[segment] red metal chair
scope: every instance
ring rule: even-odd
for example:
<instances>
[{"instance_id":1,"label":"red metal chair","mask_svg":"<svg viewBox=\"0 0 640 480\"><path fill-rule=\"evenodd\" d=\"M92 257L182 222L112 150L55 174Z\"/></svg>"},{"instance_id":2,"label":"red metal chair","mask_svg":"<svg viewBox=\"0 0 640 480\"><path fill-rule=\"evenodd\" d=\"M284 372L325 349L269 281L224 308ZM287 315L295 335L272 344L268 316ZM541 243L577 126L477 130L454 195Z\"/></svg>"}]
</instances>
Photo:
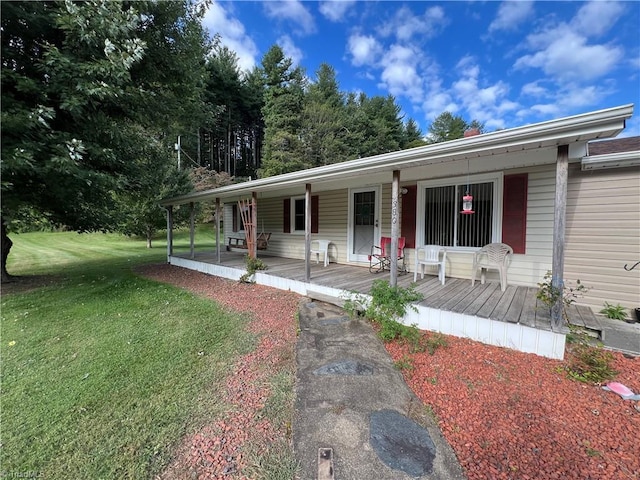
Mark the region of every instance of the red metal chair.
<instances>
[{"instance_id":1,"label":"red metal chair","mask_svg":"<svg viewBox=\"0 0 640 480\"><path fill-rule=\"evenodd\" d=\"M368 257L370 264L369 271L372 273L378 273L386 270L390 270L391 264L391 237L381 237L381 246L372 246L370 254ZM398 244L397 254L398 266L398 273L402 274L407 273L407 271L404 260L405 256L404 251L406 242L405 237L398 237Z\"/></svg>"}]
</instances>

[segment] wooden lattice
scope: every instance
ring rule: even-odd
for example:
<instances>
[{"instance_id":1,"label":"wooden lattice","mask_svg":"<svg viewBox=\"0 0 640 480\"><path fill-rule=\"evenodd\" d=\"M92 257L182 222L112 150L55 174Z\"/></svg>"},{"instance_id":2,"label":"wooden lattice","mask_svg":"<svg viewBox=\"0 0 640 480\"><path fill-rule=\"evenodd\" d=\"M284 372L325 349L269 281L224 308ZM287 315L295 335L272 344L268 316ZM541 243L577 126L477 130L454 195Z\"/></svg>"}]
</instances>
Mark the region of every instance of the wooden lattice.
<instances>
[{"instance_id":1,"label":"wooden lattice","mask_svg":"<svg viewBox=\"0 0 640 480\"><path fill-rule=\"evenodd\" d=\"M238 206L244 226L245 236L249 257L253 258L255 257L256 231L256 226L251 219L253 219L252 212L255 207L253 203L253 199L242 199L238 201Z\"/></svg>"}]
</instances>

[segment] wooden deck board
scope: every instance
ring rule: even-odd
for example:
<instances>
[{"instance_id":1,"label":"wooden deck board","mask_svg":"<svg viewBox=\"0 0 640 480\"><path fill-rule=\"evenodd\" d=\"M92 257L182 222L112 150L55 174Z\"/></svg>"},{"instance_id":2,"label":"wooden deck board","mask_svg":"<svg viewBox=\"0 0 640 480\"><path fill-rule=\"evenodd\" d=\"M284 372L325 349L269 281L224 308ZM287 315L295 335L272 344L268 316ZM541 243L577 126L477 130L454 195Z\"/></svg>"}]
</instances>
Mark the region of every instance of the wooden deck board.
<instances>
[{"instance_id":1,"label":"wooden deck board","mask_svg":"<svg viewBox=\"0 0 640 480\"><path fill-rule=\"evenodd\" d=\"M439 300L434 304L434 307L440 309L449 311L459 302L470 293L470 284L464 281L461 281L451 289L447 289L445 295L441 296Z\"/></svg>"},{"instance_id":2,"label":"wooden deck board","mask_svg":"<svg viewBox=\"0 0 640 480\"><path fill-rule=\"evenodd\" d=\"M504 316L504 321L511 323L516 323L520 322L521 317L524 305L527 292L524 288L516 288L515 293L510 305L506 312Z\"/></svg>"},{"instance_id":3,"label":"wooden deck board","mask_svg":"<svg viewBox=\"0 0 640 480\"><path fill-rule=\"evenodd\" d=\"M531 327L547 330L552 329L549 309L536 298L537 289L533 287L510 286L502 293L497 282L478 283L472 288L470 280L448 277L444 287L435 275L426 274L424 279L419 279L414 284L413 273L398 276L398 285L407 288L413 284L416 291L423 294L425 298L418 304L428 307L514 323L518 322ZM358 266L333 263L326 267L311 260L311 283L318 285L362 293L368 293L374 281L381 279L388 281L390 276L387 271L376 274L369 273L368 266ZM304 260L276 257L260 251L258 257L269 266L265 273L284 278L305 282ZM584 306L575 306L568 310L570 323L580 323L595 330L602 328L597 318L589 308ZM245 252L231 252L221 251L221 265L232 268L246 269ZM196 252L194 260L205 263L217 264L217 253L214 251ZM190 251L174 253L174 256L190 259Z\"/></svg>"},{"instance_id":4,"label":"wooden deck board","mask_svg":"<svg viewBox=\"0 0 640 480\"><path fill-rule=\"evenodd\" d=\"M524 303L521 312L519 321L520 323L531 327L535 327L536 311L536 305L537 297L536 299L537 289L531 287L527 287L525 293Z\"/></svg>"},{"instance_id":5,"label":"wooden deck board","mask_svg":"<svg viewBox=\"0 0 640 480\"><path fill-rule=\"evenodd\" d=\"M491 314L491 318L498 319L496 320L506 321L506 314L512 303L514 298L517 291L517 286L507 286L505 290L501 296L496 306Z\"/></svg>"},{"instance_id":6,"label":"wooden deck board","mask_svg":"<svg viewBox=\"0 0 640 480\"><path fill-rule=\"evenodd\" d=\"M498 284L494 283L486 283L483 285L479 283L473 286L473 293L480 292L476 297L463 311L464 314L471 315L476 315L479 310L485 303L494 293L497 288L498 288Z\"/></svg>"},{"instance_id":7,"label":"wooden deck board","mask_svg":"<svg viewBox=\"0 0 640 480\"><path fill-rule=\"evenodd\" d=\"M500 288L496 288L490 296L486 300L477 312L476 315L483 318L493 318L492 313L495 308L502 297L503 293Z\"/></svg>"}]
</instances>

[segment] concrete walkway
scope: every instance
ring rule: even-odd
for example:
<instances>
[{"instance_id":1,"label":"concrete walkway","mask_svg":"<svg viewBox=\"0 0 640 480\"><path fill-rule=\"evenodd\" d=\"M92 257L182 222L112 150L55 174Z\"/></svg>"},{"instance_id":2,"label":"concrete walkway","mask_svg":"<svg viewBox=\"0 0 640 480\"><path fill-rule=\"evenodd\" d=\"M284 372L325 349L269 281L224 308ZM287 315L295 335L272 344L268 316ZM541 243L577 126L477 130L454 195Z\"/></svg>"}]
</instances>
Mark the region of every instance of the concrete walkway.
<instances>
[{"instance_id":1,"label":"concrete walkway","mask_svg":"<svg viewBox=\"0 0 640 480\"><path fill-rule=\"evenodd\" d=\"M326 303L303 300L300 309L300 333L297 346L297 372L296 415L293 426L294 447L300 466L299 480L353 480L464 479L463 472L451 448L444 439L435 422L421 402L406 385L399 371L395 369L387 352L369 324L361 319L351 320L340 308Z\"/></svg>"},{"instance_id":2,"label":"concrete walkway","mask_svg":"<svg viewBox=\"0 0 640 480\"><path fill-rule=\"evenodd\" d=\"M627 323L623 321L599 317L599 320L603 327L603 345L607 348L636 356L640 355L640 323Z\"/></svg>"}]
</instances>

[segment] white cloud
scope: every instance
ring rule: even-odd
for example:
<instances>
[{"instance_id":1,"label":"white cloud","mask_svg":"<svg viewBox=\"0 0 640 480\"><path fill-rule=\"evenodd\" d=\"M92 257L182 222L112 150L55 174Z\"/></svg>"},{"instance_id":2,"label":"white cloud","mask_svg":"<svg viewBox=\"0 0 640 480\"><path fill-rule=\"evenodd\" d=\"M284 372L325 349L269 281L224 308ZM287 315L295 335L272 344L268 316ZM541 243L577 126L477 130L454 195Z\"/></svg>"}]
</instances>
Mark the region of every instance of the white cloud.
<instances>
[{"instance_id":1,"label":"white cloud","mask_svg":"<svg viewBox=\"0 0 640 480\"><path fill-rule=\"evenodd\" d=\"M357 34L352 34L348 40L348 50L352 57L352 63L356 66L373 65L377 62L378 58L382 52L382 47L374 37Z\"/></svg>"},{"instance_id":2,"label":"white cloud","mask_svg":"<svg viewBox=\"0 0 640 480\"><path fill-rule=\"evenodd\" d=\"M458 112L459 107L452 99L451 94L442 88L441 81L437 79L433 79L427 86L428 90L424 101L421 107L425 114L425 118L431 121L437 117L437 116L446 111L453 113Z\"/></svg>"},{"instance_id":3,"label":"white cloud","mask_svg":"<svg viewBox=\"0 0 640 480\"><path fill-rule=\"evenodd\" d=\"M392 95L397 96L404 96L410 99L414 103L422 102L423 94L422 78L418 72L419 60L421 57L421 53L412 47L399 45L395 44L383 56L381 61L382 69L381 79L383 84L379 85L387 88Z\"/></svg>"},{"instance_id":4,"label":"white cloud","mask_svg":"<svg viewBox=\"0 0 640 480\"><path fill-rule=\"evenodd\" d=\"M300 65L302 59L304 55L301 49L296 46L291 38L287 35L284 35L277 39L277 44L281 47L285 56L292 59L294 65Z\"/></svg>"},{"instance_id":5,"label":"white cloud","mask_svg":"<svg viewBox=\"0 0 640 480\"><path fill-rule=\"evenodd\" d=\"M320 2L319 10L325 17L331 21L336 22L342 21L345 17L347 12L356 2L355 0L329 0Z\"/></svg>"},{"instance_id":6,"label":"white cloud","mask_svg":"<svg viewBox=\"0 0 640 480\"><path fill-rule=\"evenodd\" d=\"M541 33L533 34L528 37L528 44L535 53L524 55L517 60L514 65L515 69L534 68L540 68L548 75L561 82L578 80L587 81L606 75L614 68L623 57L623 50L619 47L611 45L590 45L586 44L586 38L569 29L565 24L561 26Z\"/></svg>"},{"instance_id":7,"label":"white cloud","mask_svg":"<svg viewBox=\"0 0 640 480\"><path fill-rule=\"evenodd\" d=\"M259 52L257 47L253 41L247 34L244 26L240 21L233 17L218 3L212 3L210 6L203 19L203 25L209 31L211 35L218 33L221 38L221 43L237 54L238 58L238 65L240 69L246 71L252 69L256 64L256 58Z\"/></svg>"},{"instance_id":8,"label":"white cloud","mask_svg":"<svg viewBox=\"0 0 640 480\"><path fill-rule=\"evenodd\" d=\"M285 1L267 1L263 3L264 8L267 16L280 20L287 20L292 22L297 27L295 32L303 35L307 35L316 32L316 27L315 22L313 17L305 7L299 0L289 0Z\"/></svg>"},{"instance_id":9,"label":"white cloud","mask_svg":"<svg viewBox=\"0 0 640 480\"><path fill-rule=\"evenodd\" d=\"M572 28L586 36L598 36L610 30L620 17L624 10L624 6L619 2L614 2L592 1L583 5L571 22Z\"/></svg>"},{"instance_id":10,"label":"white cloud","mask_svg":"<svg viewBox=\"0 0 640 480\"><path fill-rule=\"evenodd\" d=\"M423 15L416 15L407 7L403 7L397 10L393 18L386 21L379 29L381 35L386 37L393 35L400 41L407 41L419 36L421 40L431 38L438 34L448 22L445 16L444 10L439 6L434 6L426 9Z\"/></svg>"},{"instance_id":11,"label":"white cloud","mask_svg":"<svg viewBox=\"0 0 640 480\"><path fill-rule=\"evenodd\" d=\"M521 91L522 95L534 97L539 98L548 96L549 92L545 87L541 86L539 81L535 81L526 84L522 86Z\"/></svg>"},{"instance_id":12,"label":"white cloud","mask_svg":"<svg viewBox=\"0 0 640 480\"><path fill-rule=\"evenodd\" d=\"M481 79L481 71L479 66L472 57L466 56L459 61L456 67L460 74L460 78L452 84L452 91L462 104L469 115L469 120L477 120L485 124L488 129L504 128L506 124L504 118L505 114L515 111L519 108L518 104L508 99L509 85L501 80L493 84L488 84Z\"/></svg>"},{"instance_id":13,"label":"white cloud","mask_svg":"<svg viewBox=\"0 0 640 480\"><path fill-rule=\"evenodd\" d=\"M527 1L506 1L501 4L496 17L489 26L489 31L508 30L514 30L524 21L533 15L534 11L533 6L533 2Z\"/></svg>"}]
</instances>

